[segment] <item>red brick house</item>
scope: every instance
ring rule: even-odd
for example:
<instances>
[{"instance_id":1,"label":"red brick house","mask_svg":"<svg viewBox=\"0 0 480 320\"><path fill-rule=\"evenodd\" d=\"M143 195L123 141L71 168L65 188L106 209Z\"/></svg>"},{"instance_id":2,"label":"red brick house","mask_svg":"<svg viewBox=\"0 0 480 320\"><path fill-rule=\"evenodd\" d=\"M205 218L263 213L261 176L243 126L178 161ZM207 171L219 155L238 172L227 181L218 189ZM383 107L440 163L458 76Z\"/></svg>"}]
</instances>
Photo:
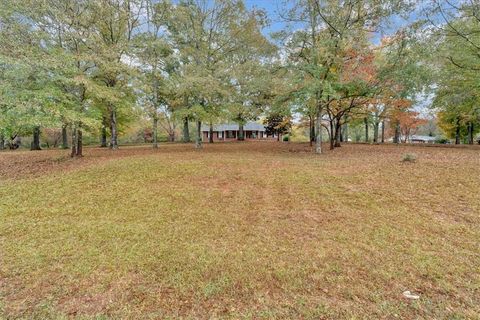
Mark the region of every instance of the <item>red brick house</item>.
<instances>
[{"instance_id":1,"label":"red brick house","mask_svg":"<svg viewBox=\"0 0 480 320\"><path fill-rule=\"evenodd\" d=\"M213 126L213 141L229 141L238 139L239 129L239 124L219 124ZM254 122L249 122L244 125L244 140L252 140L269 139L276 138L276 136L267 136L265 131L265 127L261 124ZM205 142L209 142L210 128L208 125L202 125L201 132L202 130L202 140Z\"/></svg>"}]
</instances>

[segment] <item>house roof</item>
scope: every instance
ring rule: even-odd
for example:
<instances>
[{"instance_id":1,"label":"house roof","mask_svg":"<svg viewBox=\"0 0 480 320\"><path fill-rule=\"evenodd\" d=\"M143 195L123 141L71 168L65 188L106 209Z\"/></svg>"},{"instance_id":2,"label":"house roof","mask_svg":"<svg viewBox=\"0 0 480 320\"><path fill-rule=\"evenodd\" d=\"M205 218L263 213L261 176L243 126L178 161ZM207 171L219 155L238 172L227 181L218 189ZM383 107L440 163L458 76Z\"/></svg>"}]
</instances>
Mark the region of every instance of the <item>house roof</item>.
<instances>
[{"instance_id":1,"label":"house roof","mask_svg":"<svg viewBox=\"0 0 480 320\"><path fill-rule=\"evenodd\" d=\"M231 123L233 124L217 124L213 126L213 131L238 131L239 129L239 125L235 123ZM244 125L244 130L247 131L265 131L265 127L261 124L256 122L249 122ZM203 133L204 132L208 132L209 130L209 126L207 125L202 125L201 129Z\"/></svg>"}]
</instances>

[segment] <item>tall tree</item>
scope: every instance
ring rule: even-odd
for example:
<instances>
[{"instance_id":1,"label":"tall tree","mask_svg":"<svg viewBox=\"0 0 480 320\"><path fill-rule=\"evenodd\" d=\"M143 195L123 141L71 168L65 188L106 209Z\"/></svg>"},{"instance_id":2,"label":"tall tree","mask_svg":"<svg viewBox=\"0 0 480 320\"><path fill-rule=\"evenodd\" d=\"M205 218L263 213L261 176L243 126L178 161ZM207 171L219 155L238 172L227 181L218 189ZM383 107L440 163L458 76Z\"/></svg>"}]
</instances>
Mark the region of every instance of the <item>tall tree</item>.
<instances>
[{"instance_id":1,"label":"tall tree","mask_svg":"<svg viewBox=\"0 0 480 320\"><path fill-rule=\"evenodd\" d=\"M175 47L181 55L181 74L183 78L181 91L189 103L189 114L197 121L196 138L196 144L197 148L201 147L201 122L219 114L219 109L224 105L233 103L239 105L236 99L232 99L232 95L238 94L239 90L235 85L240 83L238 76L233 81L231 75L236 70L235 66L242 63L241 52L252 50L256 45L261 46L258 42L261 36L260 30L262 15L257 12L249 12L245 7L242 1L236 0L218 1L196 0L180 1L178 5L172 8L173 13L169 22L168 27Z\"/></svg>"},{"instance_id":2,"label":"tall tree","mask_svg":"<svg viewBox=\"0 0 480 320\"><path fill-rule=\"evenodd\" d=\"M455 2L448 1L444 2L436 1L430 8L434 15L429 15L432 32L429 41L434 55L439 58L434 61L435 67L435 96L432 107L438 111L440 126L448 138L454 138L456 145L465 139L468 143L472 144L480 122L479 92L480 50L480 5L477 1Z\"/></svg>"},{"instance_id":3,"label":"tall tree","mask_svg":"<svg viewBox=\"0 0 480 320\"><path fill-rule=\"evenodd\" d=\"M132 53L138 59L140 71L142 75L141 85L141 89L144 99L144 106L149 116L152 120L153 147L158 149L158 125L160 116L159 113L161 108L164 107L164 114L168 114L168 107L165 107L166 103L166 83L169 73L173 68L169 59L173 52L167 42L164 30L166 22L169 6L164 3L159 3L149 0L146 3L146 25L135 37ZM169 130L170 135L172 130Z\"/></svg>"},{"instance_id":4,"label":"tall tree","mask_svg":"<svg viewBox=\"0 0 480 320\"><path fill-rule=\"evenodd\" d=\"M330 104L337 99L342 88L341 70L345 63L352 46L359 44L366 44L370 33L376 31L383 21L394 13L398 13L409 7L407 1L368 1L300 0L294 3L291 9L283 16L285 20L293 22L297 30L291 34L285 34L287 41L286 47L291 63L291 67L297 75L298 92L302 92L306 99L311 99L315 102L316 121L315 130L316 134L315 153L322 153L321 142L322 138L321 131L323 116ZM298 23L302 24L303 28L298 30Z\"/></svg>"},{"instance_id":5,"label":"tall tree","mask_svg":"<svg viewBox=\"0 0 480 320\"><path fill-rule=\"evenodd\" d=\"M118 134L119 130L118 123L122 112L132 105L130 81L132 70L132 64L130 52L133 39L141 23L141 19L145 11L145 4L143 0L98 0L90 3L89 10L92 14L92 20L91 25L92 31L88 46L94 58L95 66L95 78L98 84L102 86L105 93L103 97L108 109L110 128L110 149L118 149Z\"/></svg>"}]
</instances>

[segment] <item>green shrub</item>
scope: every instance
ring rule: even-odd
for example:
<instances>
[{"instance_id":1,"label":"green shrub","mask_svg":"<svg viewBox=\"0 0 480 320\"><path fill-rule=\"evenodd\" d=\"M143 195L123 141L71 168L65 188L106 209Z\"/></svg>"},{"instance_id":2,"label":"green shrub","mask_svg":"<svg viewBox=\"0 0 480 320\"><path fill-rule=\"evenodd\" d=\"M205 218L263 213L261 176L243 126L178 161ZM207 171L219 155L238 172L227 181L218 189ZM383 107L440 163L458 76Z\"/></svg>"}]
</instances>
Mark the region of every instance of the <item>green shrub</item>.
<instances>
[{"instance_id":1,"label":"green shrub","mask_svg":"<svg viewBox=\"0 0 480 320\"><path fill-rule=\"evenodd\" d=\"M407 153L402 156L402 162L412 162L412 163L416 161L416 156L415 154L411 154Z\"/></svg>"},{"instance_id":2,"label":"green shrub","mask_svg":"<svg viewBox=\"0 0 480 320\"><path fill-rule=\"evenodd\" d=\"M449 139L443 138L440 138L436 139L435 143L444 144L448 144L450 142Z\"/></svg>"},{"instance_id":3,"label":"green shrub","mask_svg":"<svg viewBox=\"0 0 480 320\"><path fill-rule=\"evenodd\" d=\"M283 136L282 140L285 142L288 142L290 139L289 135L284 135L286 136Z\"/></svg>"}]
</instances>

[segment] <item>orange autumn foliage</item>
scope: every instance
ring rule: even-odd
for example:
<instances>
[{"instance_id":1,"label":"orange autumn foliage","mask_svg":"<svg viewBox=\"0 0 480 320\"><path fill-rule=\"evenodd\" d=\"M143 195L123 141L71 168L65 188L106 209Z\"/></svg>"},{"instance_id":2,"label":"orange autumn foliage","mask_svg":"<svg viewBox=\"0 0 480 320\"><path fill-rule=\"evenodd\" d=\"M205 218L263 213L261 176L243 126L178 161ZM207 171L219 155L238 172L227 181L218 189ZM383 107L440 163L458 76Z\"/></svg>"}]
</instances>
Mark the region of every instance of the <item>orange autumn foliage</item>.
<instances>
[{"instance_id":1,"label":"orange autumn foliage","mask_svg":"<svg viewBox=\"0 0 480 320\"><path fill-rule=\"evenodd\" d=\"M398 125L403 142L407 142L407 139L413 134L415 134L416 130L422 125L426 124L428 120L421 118L419 112L413 111L407 108L398 106L393 109L390 113L391 122ZM412 105L404 101L403 101L407 106Z\"/></svg>"},{"instance_id":2,"label":"orange autumn foliage","mask_svg":"<svg viewBox=\"0 0 480 320\"><path fill-rule=\"evenodd\" d=\"M373 83L377 78L377 69L374 63L375 56L371 50L365 53L361 53L355 50L351 49L346 51L341 78L342 83L347 83L351 81L355 81L359 80L368 83Z\"/></svg>"}]
</instances>

